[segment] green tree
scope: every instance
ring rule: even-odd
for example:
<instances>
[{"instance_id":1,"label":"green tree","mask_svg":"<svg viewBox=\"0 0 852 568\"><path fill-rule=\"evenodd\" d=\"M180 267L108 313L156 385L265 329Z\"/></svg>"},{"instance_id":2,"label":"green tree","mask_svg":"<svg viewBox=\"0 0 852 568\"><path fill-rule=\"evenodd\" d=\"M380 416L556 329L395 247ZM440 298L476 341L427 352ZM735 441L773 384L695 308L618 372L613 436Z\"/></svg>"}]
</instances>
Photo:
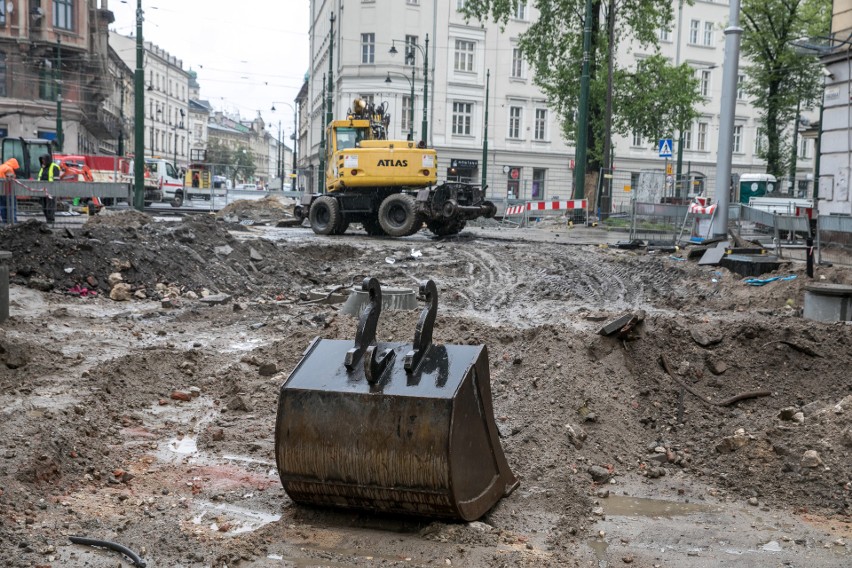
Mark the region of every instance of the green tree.
<instances>
[{"instance_id":1,"label":"green tree","mask_svg":"<svg viewBox=\"0 0 852 568\"><path fill-rule=\"evenodd\" d=\"M539 17L519 38L519 44L534 73L534 82L547 96L549 104L559 117L564 136L571 141L576 138L575 112L579 103L579 87L582 69L585 0L536 0L532 3L539 12ZM671 0L593 0L593 20L591 25L589 126L587 131L588 149L586 169L594 173L601 165L606 117L607 68L606 61L609 48L606 30L607 19L612 15L616 42L637 41L642 45L657 48L659 29L670 26L673 19L673 4ZM468 18L491 19L505 25L515 13L521 0L467 0L462 11ZM617 116L622 111L615 105L612 115ZM622 121L617 121L625 130L632 130ZM634 115L642 109L637 107L629 113Z\"/></svg>"},{"instance_id":2,"label":"green tree","mask_svg":"<svg viewBox=\"0 0 852 568\"><path fill-rule=\"evenodd\" d=\"M234 176L244 180L248 180L253 178L256 168L250 150L243 146L241 146L235 150L233 155L234 159Z\"/></svg>"},{"instance_id":3,"label":"green tree","mask_svg":"<svg viewBox=\"0 0 852 568\"><path fill-rule=\"evenodd\" d=\"M814 57L804 57L796 52L791 42L799 38L809 36L824 36L829 28L831 13L831 0L742 0L743 28L742 53L750 62L743 67L746 73L745 91L759 110L766 141L761 157L767 161L767 172L780 178L784 175L793 156L791 144L785 142L797 126L792 124L799 108L811 108L818 101L822 84L819 63Z\"/></svg>"},{"instance_id":4,"label":"green tree","mask_svg":"<svg viewBox=\"0 0 852 568\"><path fill-rule=\"evenodd\" d=\"M646 138L654 140L660 137L672 136L675 130L684 131L691 121L698 116L695 106L702 98L698 90L699 82L693 69L687 64L682 64L676 67L669 64L666 58L660 55L655 55L641 61L636 71L616 70L614 74L615 82L615 101L619 111L615 121L616 131L626 134L632 131Z\"/></svg>"},{"instance_id":5,"label":"green tree","mask_svg":"<svg viewBox=\"0 0 852 568\"><path fill-rule=\"evenodd\" d=\"M211 166L214 175L222 175L230 177L230 166L233 160L233 155L229 148L218 139L210 139L208 143L207 154L207 161Z\"/></svg>"}]
</instances>

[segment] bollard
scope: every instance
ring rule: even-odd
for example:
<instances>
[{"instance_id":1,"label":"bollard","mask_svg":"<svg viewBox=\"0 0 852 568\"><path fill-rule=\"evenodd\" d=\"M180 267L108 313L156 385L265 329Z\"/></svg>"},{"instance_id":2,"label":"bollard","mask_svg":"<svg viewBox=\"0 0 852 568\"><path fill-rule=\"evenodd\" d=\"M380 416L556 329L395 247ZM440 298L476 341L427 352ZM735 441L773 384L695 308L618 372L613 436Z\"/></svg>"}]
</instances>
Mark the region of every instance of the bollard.
<instances>
[{"instance_id":1,"label":"bollard","mask_svg":"<svg viewBox=\"0 0 852 568\"><path fill-rule=\"evenodd\" d=\"M5 322L9 317L9 267L5 263L6 260L11 259L12 253L8 251L4 251L0 250L0 323Z\"/></svg>"},{"instance_id":2,"label":"bollard","mask_svg":"<svg viewBox=\"0 0 852 568\"><path fill-rule=\"evenodd\" d=\"M814 251L813 240L810 236L806 240L806 273L808 277L812 279L814 276Z\"/></svg>"}]
</instances>

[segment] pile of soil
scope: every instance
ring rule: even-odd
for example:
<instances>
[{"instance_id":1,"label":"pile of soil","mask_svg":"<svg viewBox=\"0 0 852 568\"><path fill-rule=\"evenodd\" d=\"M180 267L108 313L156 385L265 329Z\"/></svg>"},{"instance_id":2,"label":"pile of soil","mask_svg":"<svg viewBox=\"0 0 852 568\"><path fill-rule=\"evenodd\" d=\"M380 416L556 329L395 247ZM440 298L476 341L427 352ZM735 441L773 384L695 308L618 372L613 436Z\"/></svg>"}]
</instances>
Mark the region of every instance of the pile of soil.
<instances>
[{"instance_id":1,"label":"pile of soil","mask_svg":"<svg viewBox=\"0 0 852 568\"><path fill-rule=\"evenodd\" d=\"M852 515L852 325L804 321L800 316L805 278L801 264L784 264L777 274L798 277L753 288L724 268L702 267L678 257L607 248L489 240L469 232L454 240L338 238L267 239L264 233L207 214L170 225L135 213L95 219L79 230L53 230L35 221L0 230L2 248L12 250L12 282L22 287L14 317L0 329L0 407L7 432L0 451L0 539L11 544L0 552L3 566L78 565L90 559L64 541L69 533L119 540L162 566L264 565L269 556L298 554L316 563L364 564L363 546L384 565L580 566L593 559L577 553L595 531L596 507L611 492L645 492L710 503L740 502L791 515L807 513L850 530ZM432 277L440 288L435 343L487 345L496 422L506 457L522 485L476 525L393 519L294 506L274 475L274 429L278 389L313 337L354 339L357 319L339 314L336 306L299 300L309 289L356 285L367 274L390 286L415 287L418 281ZM384 313L376 335L380 341L412 341L419 312ZM184 291L232 294L231 303L162 305L158 283ZM239 531L239 508L277 512L280 519L248 532ZM121 305L106 298L115 271L143 295ZM600 328L625 312L645 315L629 334L600 335ZM168 448L191 436L206 459L168 460ZM823 281L850 283L849 268L818 268ZM98 297L68 296L68 289L91 281L95 280Z\"/></svg>"}]
</instances>

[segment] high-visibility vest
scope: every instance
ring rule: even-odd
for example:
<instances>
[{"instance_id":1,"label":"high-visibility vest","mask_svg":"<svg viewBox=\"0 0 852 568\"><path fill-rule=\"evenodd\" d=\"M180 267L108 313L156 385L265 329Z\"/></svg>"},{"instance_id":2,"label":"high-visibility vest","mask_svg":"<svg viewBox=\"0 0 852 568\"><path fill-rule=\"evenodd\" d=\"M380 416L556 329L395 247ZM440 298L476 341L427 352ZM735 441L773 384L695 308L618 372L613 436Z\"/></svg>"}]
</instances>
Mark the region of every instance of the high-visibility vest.
<instances>
[{"instance_id":1,"label":"high-visibility vest","mask_svg":"<svg viewBox=\"0 0 852 568\"><path fill-rule=\"evenodd\" d=\"M58 165L52 162L48 167L48 181L54 181L54 176L60 174L60 170ZM38 176L39 181L42 179L42 175L44 171L44 166L39 171Z\"/></svg>"}]
</instances>

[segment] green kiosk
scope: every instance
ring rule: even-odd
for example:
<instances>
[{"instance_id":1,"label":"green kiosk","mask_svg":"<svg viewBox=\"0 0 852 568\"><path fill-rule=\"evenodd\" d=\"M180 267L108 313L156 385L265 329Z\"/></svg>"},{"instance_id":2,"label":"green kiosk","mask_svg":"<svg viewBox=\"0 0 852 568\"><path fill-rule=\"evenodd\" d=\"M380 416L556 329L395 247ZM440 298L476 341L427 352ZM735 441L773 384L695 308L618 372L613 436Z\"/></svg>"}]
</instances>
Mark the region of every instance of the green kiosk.
<instances>
[{"instance_id":1,"label":"green kiosk","mask_svg":"<svg viewBox=\"0 0 852 568\"><path fill-rule=\"evenodd\" d=\"M752 197L762 197L776 190L777 184L777 180L773 175L767 174L759 174L747 173L741 175L739 181L739 195L738 202L742 204L748 205Z\"/></svg>"}]
</instances>

